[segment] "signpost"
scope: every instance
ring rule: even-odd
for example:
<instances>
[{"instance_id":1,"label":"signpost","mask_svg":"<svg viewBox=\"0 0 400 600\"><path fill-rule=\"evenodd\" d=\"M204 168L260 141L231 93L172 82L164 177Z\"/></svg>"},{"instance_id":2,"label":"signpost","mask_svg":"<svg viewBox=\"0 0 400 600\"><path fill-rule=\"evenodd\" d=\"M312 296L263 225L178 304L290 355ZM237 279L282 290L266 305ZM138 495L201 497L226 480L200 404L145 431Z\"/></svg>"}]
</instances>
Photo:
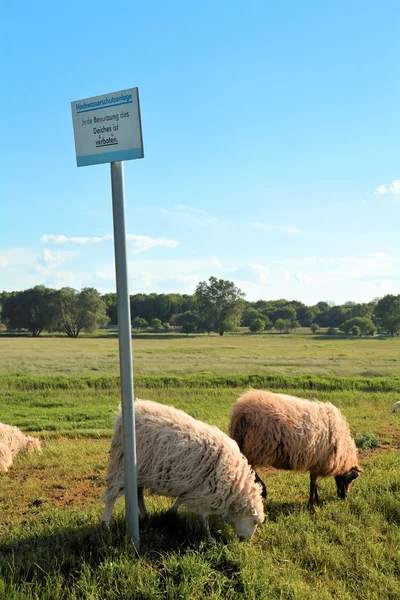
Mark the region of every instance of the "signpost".
<instances>
[{"instance_id":1,"label":"signpost","mask_svg":"<svg viewBox=\"0 0 400 600\"><path fill-rule=\"evenodd\" d=\"M128 536L137 548L139 543L138 507L137 490L137 468L135 438L134 399L131 337L131 325L127 262L123 161L144 157L138 92L138 88L132 88L119 92L77 101L71 103L77 163L78 167L111 162L111 177L116 275L120 366L120 380L124 445L124 459L126 526Z\"/></svg>"}]
</instances>

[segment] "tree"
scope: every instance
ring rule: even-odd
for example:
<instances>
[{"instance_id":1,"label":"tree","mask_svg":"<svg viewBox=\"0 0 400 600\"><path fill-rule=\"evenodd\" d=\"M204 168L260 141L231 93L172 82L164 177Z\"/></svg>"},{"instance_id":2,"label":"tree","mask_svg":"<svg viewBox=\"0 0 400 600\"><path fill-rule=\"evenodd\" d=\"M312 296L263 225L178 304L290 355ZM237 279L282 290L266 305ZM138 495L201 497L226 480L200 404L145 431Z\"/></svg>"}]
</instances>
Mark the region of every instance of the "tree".
<instances>
[{"instance_id":1,"label":"tree","mask_svg":"<svg viewBox=\"0 0 400 600\"><path fill-rule=\"evenodd\" d=\"M259 333L265 330L265 322L262 318L258 318L254 320L250 324L249 328L252 333Z\"/></svg>"},{"instance_id":2,"label":"tree","mask_svg":"<svg viewBox=\"0 0 400 600\"><path fill-rule=\"evenodd\" d=\"M95 288L84 288L79 292L71 288L66 287L59 290L56 295L56 302L58 309L58 320L57 329L64 330L68 337L77 338L82 330L89 332L94 332L99 326L104 325L108 322L108 318L106 314L106 306L99 293Z\"/></svg>"},{"instance_id":3,"label":"tree","mask_svg":"<svg viewBox=\"0 0 400 600\"><path fill-rule=\"evenodd\" d=\"M355 337L361 337L361 330L359 326L353 325L350 330L350 334Z\"/></svg>"},{"instance_id":4,"label":"tree","mask_svg":"<svg viewBox=\"0 0 400 600\"><path fill-rule=\"evenodd\" d=\"M297 319L302 327L310 327L311 325L314 321L316 317L316 312L315 312L311 310L307 307L302 307L297 310Z\"/></svg>"},{"instance_id":5,"label":"tree","mask_svg":"<svg viewBox=\"0 0 400 600\"><path fill-rule=\"evenodd\" d=\"M184 321L182 324L181 328L181 332L186 334L187 335L190 333L194 333L196 330L196 326L194 322Z\"/></svg>"},{"instance_id":6,"label":"tree","mask_svg":"<svg viewBox=\"0 0 400 600\"><path fill-rule=\"evenodd\" d=\"M217 331L221 337L227 331L231 331L239 326L244 308L243 301L245 294L230 281L216 278L211 276L208 282L202 281L196 286L195 295L197 299L198 313L201 320L204 324L206 323L210 331Z\"/></svg>"},{"instance_id":7,"label":"tree","mask_svg":"<svg viewBox=\"0 0 400 600\"><path fill-rule=\"evenodd\" d=\"M144 318L140 317L135 317L132 322L132 327L138 329L136 330L143 329L144 329L148 327L148 323Z\"/></svg>"},{"instance_id":8,"label":"tree","mask_svg":"<svg viewBox=\"0 0 400 600\"><path fill-rule=\"evenodd\" d=\"M2 319L9 330L27 329L31 332L33 337L39 337L43 330L51 331L54 327L56 318L55 291L39 284L33 288L19 292L15 292L6 297L2 307Z\"/></svg>"},{"instance_id":9,"label":"tree","mask_svg":"<svg viewBox=\"0 0 400 600\"><path fill-rule=\"evenodd\" d=\"M375 327L371 319L364 317L355 317L350 319L349 319L343 323L340 327L341 331L347 333L351 333L352 327L357 327L360 331L360 336L365 335L370 335L374 333Z\"/></svg>"},{"instance_id":10,"label":"tree","mask_svg":"<svg viewBox=\"0 0 400 600\"><path fill-rule=\"evenodd\" d=\"M274 328L278 330L282 334L285 330L287 326L287 324L284 319L277 319L274 325Z\"/></svg>"},{"instance_id":11,"label":"tree","mask_svg":"<svg viewBox=\"0 0 400 600\"><path fill-rule=\"evenodd\" d=\"M161 320L157 318L153 318L150 323L151 328L157 331L161 329L162 329L162 324Z\"/></svg>"},{"instance_id":12,"label":"tree","mask_svg":"<svg viewBox=\"0 0 400 600\"><path fill-rule=\"evenodd\" d=\"M393 336L400 332L400 295L395 296L389 294L380 299L375 306L374 313L375 319L380 329L381 330L386 332Z\"/></svg>"},{"instance_id":13,"label":"tree","mask_svg":"<svg viewBox=\"0 0 400 600\"><path fill-rule=\"evenodd\" d=\"M310 326L310 328L313 334L315 334L320 328L316 323L312 323Z\"/></svg>"}]
</instances>

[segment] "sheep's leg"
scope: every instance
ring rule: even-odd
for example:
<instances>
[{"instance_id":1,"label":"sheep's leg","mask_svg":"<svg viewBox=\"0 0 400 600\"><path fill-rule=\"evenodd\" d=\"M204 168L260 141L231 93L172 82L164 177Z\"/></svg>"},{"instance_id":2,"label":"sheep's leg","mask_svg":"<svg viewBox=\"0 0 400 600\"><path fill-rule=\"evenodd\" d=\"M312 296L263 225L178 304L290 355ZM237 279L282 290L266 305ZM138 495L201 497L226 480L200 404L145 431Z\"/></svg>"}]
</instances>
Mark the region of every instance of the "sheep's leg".
<instances>
[{"instance_id":1,"label":"sheep's leg","mask_svg":"<svg viewBox=\"0 0 400 600\"><path fill-rule=\"evenodd\" d=\"M264 499L268 498L267 497L267 491L266 487L264 483L257 473L257 472L253 471L255 472L255 481L261 485L262 487L262 492L261 494Z\"/></svg>"},{"instance_id":2,"label":"sheep's leg","mask_svg":"<svg viewBox=\"0 0 400 600\"><path fill-rule=\"evenodd\" d=\"M202 527L205 532L207 537L207 541L210 542L214 541L215 539L211 534L208 521L206 517L202 515L200 515L200 520Z\"/></svg>"},{"instance_id":3,"label":"sheep's leg","mask_svg":"<svg viewBox=\"0 0 400 600\"><path fill-rule=\"evenodd\" d=\"M316 482L315 487L315 492L314 496L315 498L315 502L318 507L320 507L322 506L322 502L319 497L318 492L318 486Z\"/></svg>"},{"instance_id":4,"label":"sheep's leg","mask_svg":"<svg viewBox=\"0 0 400 600\"><path fill-rule=\"evenodd\" d=\"M147 517L150 515L149 514L146 507L144 499L144 489L143 487L139 487L137 488L138 498L138 504L140 515L143 517Z\"/></svg>"},{"instance_id":5,"label":"sheep's leg","mask_svg":"<svg viewBox=\"0 0 400 600\"><path fill-rule=\"evenodd\" d=\"M311 512L314 514L317 512L315 503L318 497L316 490L317 488L317 475L313 474L310 474L310 493L308 505Z\"/></svg>"},{"instance_id":6,"label":"sheep's leg","mask_svg":"<svg viewBox=\"0 0 400 600\"><path fill-rule=\"evenodd\" d=\"M102 522L106 525L108 526L110 523L115 503L117 499L117 497L110 498L112 499L107 500L104 511L103 516Z\"/></svg>"}]
</instances>

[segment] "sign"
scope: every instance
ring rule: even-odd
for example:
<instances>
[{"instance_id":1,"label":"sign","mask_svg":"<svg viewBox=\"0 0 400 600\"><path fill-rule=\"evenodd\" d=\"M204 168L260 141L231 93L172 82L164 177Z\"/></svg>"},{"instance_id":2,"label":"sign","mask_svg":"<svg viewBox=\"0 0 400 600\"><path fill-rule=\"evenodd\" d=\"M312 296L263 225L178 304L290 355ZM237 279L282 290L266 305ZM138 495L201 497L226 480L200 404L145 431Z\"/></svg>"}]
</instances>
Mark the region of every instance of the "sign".
<instances>
[{"instance_id":1,"label":"sign","mask_svg":"<svg viewBox=\"0 0 400 600\"><path fill-rule=\"evenodd\" d=\"M77 167L144 158L138 88L132 88L118 92L76 101L71 104L75 143Z\"/></svg>"}]
</instances>

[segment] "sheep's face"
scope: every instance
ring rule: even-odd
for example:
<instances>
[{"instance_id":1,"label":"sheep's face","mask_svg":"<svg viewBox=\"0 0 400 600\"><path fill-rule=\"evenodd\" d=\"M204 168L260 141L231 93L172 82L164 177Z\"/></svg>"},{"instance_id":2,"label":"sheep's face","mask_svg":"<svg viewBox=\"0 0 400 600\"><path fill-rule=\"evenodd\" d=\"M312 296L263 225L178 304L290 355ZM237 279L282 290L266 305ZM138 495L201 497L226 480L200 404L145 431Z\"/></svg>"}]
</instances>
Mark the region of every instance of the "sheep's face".
<instances>
[{"instance_id":1,"label":"sheep's face","mask_svg":"<svg viewBox=\"0 0 400 600\"><path fill-rule=\"evenodd\" d=\"M259 516L255 510L247 512L249 513L235 515L230 519L235 529L236 534L241 541L251 539L252 536L261 520Z\"/></svg>"},{"instance_id":2,"label":"sheep's face","mask_svg":"<svg viewBox=\"0 0 400 600\"><path fill-rule=\"evenodd\" d=\"M336 476L335 479L337 490L338 498L345 499L349 493L352 482L357 478L362 471L358 466L352 468L349 472L342 475Z\"/></svg>"}]
</instances>

